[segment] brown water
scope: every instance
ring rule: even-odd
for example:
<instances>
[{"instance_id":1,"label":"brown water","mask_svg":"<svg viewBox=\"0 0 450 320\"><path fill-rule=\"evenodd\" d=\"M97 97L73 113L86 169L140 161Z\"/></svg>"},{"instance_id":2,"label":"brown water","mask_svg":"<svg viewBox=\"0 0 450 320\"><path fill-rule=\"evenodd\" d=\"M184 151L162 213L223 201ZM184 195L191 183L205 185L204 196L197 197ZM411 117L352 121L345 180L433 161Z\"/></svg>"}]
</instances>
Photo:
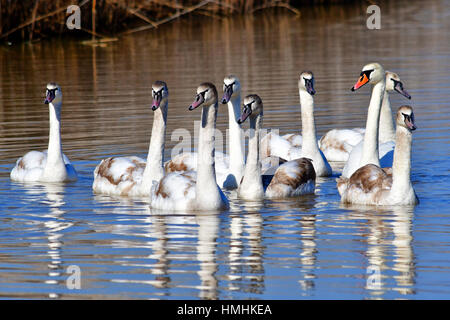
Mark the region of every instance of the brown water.
<instances>
[{"instance_id":1,"label":"brown water","mask_svg":"<svg viewBox=\"0 0 450 320\"><path fill-rule=\"evenodd\" d=\"M450 63L450 9L447 1L433 1L427 3L399 1L381 4L381 30L367 30L365 6L303 8L301 18L284 11L221 19L204 17L185 18L154 30L125 37L104 47L85 46L76 41L52 40L0 48L0 296L6 298L161 298L279 299L450 298L450 216L449 203ZM150 84L157 79L166 81L170 90L166 157L177 142L170 139L173 131L182 128L193 132L193 123L200 118L199 112L187 112L198 84L205 81L215 82L220 92L224 76L233 73L241 79L243 94L258 93L265 103L264 124L285 133L301 131L297 78L302 70L313 70L316 80L315 115L318 137L330 128L364 127L370 90L350 91L362 66L370 61L379 61L387 69L398 73L413 98L410 102L399 95L390 95L393 109L403 104L412 104L419 129L414 134L412 181L421 203L414 208L342 208L333 177L320 180L315 195L288 201L268 201L252 206L230 194L232 210L215 215L154 216L145 202L94 196L91 190L94 168L102 158L109 156L136 155L146 158L153 114L150 109ZM43 102L46 82L58 81L64 93L62 124L63 149L79 173L78 182L62 186L27 186L10 182L9 174L16 160L28 151L46 149L48 140L48 111ZM69 265L79 266L81 273L81 290L71 290L66 287ZM379 266L382 277L381 288L367 288L368 266ZM226 107L221 107L217 127L225 133L228 120Z\"/></svg>"}]
</instances>

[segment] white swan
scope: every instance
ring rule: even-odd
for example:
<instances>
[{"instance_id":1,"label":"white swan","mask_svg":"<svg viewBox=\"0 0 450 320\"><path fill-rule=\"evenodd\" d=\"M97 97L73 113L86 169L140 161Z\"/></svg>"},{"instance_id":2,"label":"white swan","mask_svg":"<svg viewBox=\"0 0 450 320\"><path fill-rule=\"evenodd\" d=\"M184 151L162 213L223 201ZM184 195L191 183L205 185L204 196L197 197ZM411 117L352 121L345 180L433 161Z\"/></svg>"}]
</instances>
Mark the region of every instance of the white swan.
<instances>
[{"instance_id":1,"label":"white swan","mask_svg":"<svg viewBox=\"0 0 450 320\"><path fill-rule=\"evenodd\" d=\"M238 121L242 124L248 117L250 120L250 134L247 159L245 168L244 175L238 189L238 196L243 199L248 200L260 200L264 198L283 198L296 196L309 193L314 193L316 175L313 165L309 159L303 158L296 159L285 163L278 167L270 183L265 192L261 173L261 168L259 144L259 139L263 116L263 103L258 95L247 95L244 100L244 106L242 114Z\"/></svg>"},{"instance_id":2,"label":"white swan","mask_svg":"<svg viewBox=\"0 0 450 320\"><path fill-rule=\"evenodd\" d=\"M362 154L360 158L355 157L351 154L358 152L356 146L352 151L343 169L342 174L343 177L349 177L359 168L370 163L380 166L379 155L379 146L378 139L379 127L380 111L384 94L386 82L385 79L385 72L382 66L378 63L369 63L363 67L360 77L357 82L352 88L353 92L367 83L373 84L373 87L367 116L366 127L363 141L361 142Z\"/></svg>"},{"instance_id":3,"label":"white swan","mask_svg":"<svg viewBox=\"0 0 450 320\"><path fill-rule=\"evenodd\" d=\"M391 92L397 92L408 99L412 99L408 92L404 89L404 85L399 76L395 72L386 71L386 84L380 115L379 128L380 126L379 135L379 142L384 143L390 141L395 141L396 132L394 126L393 116L390 101L389 96ZM380 158L382 157L381 148L380 149Z\"/></svg>"},{"instance_id":4,"label":"white swan","mask_svg":"<svg viewBox=\"0 0 450 320\"><path fill-rule=\"evenodd\" d=\"M324 134L318 142L319 147L328 161L336 161L343 162L348 160L350 152L356 146L364 139L365 128L354 128L352 129L333 129ZM404 88L399 76L395 72L386 71L386 84L385 93L381 109L380 122L380 130L379 141L382 143L395 140L395 130L393 125L392 114L389 98L389 92L395 91L409 99L412 98ZM280 136L270 132L262 141L263 146L262 150L264 157L269 157L275 154L284 159L295 157L301 152L302 140L301 134L287 134ZM385 146L380 146L380 157L383 164L383 156L393 149L389 144Z\"/></svg>"},{"instance_id":5,"label":"white swan","mask_svg":"<svg viewBox=\"0 0 450 320\"><path fill-rule=\"evenodd\" d=\"M202 105L202 114L199 140L198 155L197 172L190 171L182 172L171 172L166 175L156 184L152 187L151 196L151 207L155 209L175 211L179 210L188 211L194 211L215 210L228 208L229 204L228 200L216 183L214 133L218 108L218 100L216 87L210 83L203 83L197 89L197 94L196 99L188 109L193 110Z\"/></svg>"},{"instance_id":6,"label":"white swan","mask_svg":"<svg viewBox=\"0 0 450 320\"><path fill-rule=\"evenodd\" d=\"M60 128L62 100L62 92L60 86L55 83L48 83L46 89L46 98L44 103L49 105L49 115L50 125L48 149L44 152L34 151L30 151L21 158L18 159L15 166L11 172L10 176L12 181L27 182L68 182L77 180L77 173L67 157L62 153L61 137Z\"/></svg>"},{"instance_id":7,"label":"white swan","mask_svg":"<svg viewBox=\"0 0 450 320\"><path fill-rule=\"evenodd\" d=\"M229 125L229 156L225 154L216 151L216 177L218 185L222 188L229 189L236 189L243 175L244 166L243 130L237 120L240 116L241 88L239 79L235 75L231 75L224 78L224 82L223 89L224 93L221 102L228 105ZM186 171L197 171L197 152L188 152L176 155L170 160L166 162L164 166L167 172Z\"/></svg>"},{"instance_id":8,"label":"white swan","mask_svg":"<svg viewBox=\"0 0 450 320\"><path fill-rule=\"evenodd\" d=\"M317 177L331 176L332 170L327 160L318 146L316 135L314 116L314 103L313 96L316 92L314 88L314 77L312 72L305 71L300 76L299 83L298 81L301 108L302 126L302 135L303 141L301 151L301 157L311 159L316 173Z\"/></svg>"},{"instance_id":9,"label":"white swan","mask_svg":"<svg viewBox=\"0 0 450 320\"><path fill-rule=\"evenodd\" d=\"M154 112L153 124L148 152L147 161L138 157L119 157L103 159L95 169L94 174L93 191L98 194L129 196L149 196L153 181L159 181L164 175L163 165L164 143L167 119L168 103L168 89L166 83L162 81L155 81L152 85L152 109Z\"/></svg>"},{"instance_id":10,"label":"white swan","mask_svg":"<svg viewBox=\"0 0 450 320\"><path fill-rule=\"evenodd\" d=\"M316 135L314 116L314 101L312 96L315 94L314 85L314 78L313 73L309 71L305 71L300 76L298 83L301 109L302 127L302 136L289 134L282 137L272 133L267 134L261 141L262 154L264 158L270 156L278 157L287 161L297 159L301 157L311 159L317 176L322 177L327 176L331 176L332 170L326 158L318 146ZM301 143L301 147L297 146Z\"/></svg>"},{"instance_id":11,"label":"white swan","mask_svg":"<svg viewBox=\"0 0 450 320\"><path fill-rule=\"evenodd\" d=\"M392 170L383 169L376 165L372 164L368 164L360 168L349 178L342 177L337 180L337 186L343 203L378 205L413 205L418 203L418 199L412 186L410 178L411 164L411 155L412 131L416 129L413 111L410 106L403 106L399 108L396 117L396 147L394 153L394 160Z\"/></svg>"},{"instance_id":12,"label":"white swan","mask_svg":"<svg viewBox=\"0 0 450 320\"><path fill-rule=\"evenodd\" d=\"M404 88L399 76L395 73L386 70L386 85L381 110L379 124L379 153L381 166L391 165L395 138L395 131L392 116L392 112L389 97L389 93L395 91L409 99L412 98ZM329 161L348 161L351 152L354 160L357 164L361 157L362 147L362 142L365 132L365 128L356 128L352 129L334 129L326 133L319 141L319 146Z\"/></svg>"},{"instance_id":13,"label":"white swan","mask_svg":"<svg viewBox=\"0 0 450 320\"><path fill-rule=\"evenodd\" d=\"M411 98L407 91L403 88L403 84L397 74L387 71L386 82L386 87L380 112L379 129L379 134L378 138L379 144L378 148L379 152L380 166L383 168L392 166L393 160L393 156L395 145L395 130L392 115L392 111L389 98L389 93L395 90L409 99ZM348 162L343 170L343 175L349 177L358 167L359 162L362 156L363 145L362 141L353 147L347 161Z\"/></svg>"}]
</instances>

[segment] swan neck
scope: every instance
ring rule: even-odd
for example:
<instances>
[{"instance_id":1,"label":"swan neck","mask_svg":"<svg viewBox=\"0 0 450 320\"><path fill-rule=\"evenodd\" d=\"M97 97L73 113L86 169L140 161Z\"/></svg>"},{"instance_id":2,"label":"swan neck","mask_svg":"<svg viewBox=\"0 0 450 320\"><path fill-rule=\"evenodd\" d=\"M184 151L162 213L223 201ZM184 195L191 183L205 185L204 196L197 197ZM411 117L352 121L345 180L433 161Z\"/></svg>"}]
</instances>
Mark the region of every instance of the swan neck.
<instances>
[{"instance_id":1,"label":"swan neck","mask_svg":"<svg viewBox=\"0 0 450 320\"><path fill-rule=\"evenodd\" d=\"M60 123L61 119L61 104L57 104L49 103L49 122L50 124L48 150L47 167L55 166L53 165L58 164L64 164L63 156L62 154L61 135L60 131L61 125Z\"/></svg>"},{"instance_id":2,"label":"swan neck","mask_svg":"<svg viewBox=\"0 0 450 320\"><path fill-rule=\"evenodd\" d=\"M261 117L259 114L258 117L250 119L249 142L249 148L246 165L245 170L245 174L246 178L249 174L253 174L259 171L260 176L260 153L259 142L261 123Z\"/></svg>"},{"instance_id":3,"label":"swan neck","mask_svg":"<svg viewBox=\"0 0 450 320\"><path fill-rule=\"evenodd\" d=\"M197 162L196 200L198 205L202 207L208 207L208 203L214 203L220 199L220 195L216 181L215 162L215 130L218 105L216 101L215 103L202 108L202 116L199 133L199 142Z\"/></svg>"},{"instance_id":4,"label":"swan neck","mask_svg":"<svg viewBox=\"0 0 450 320\"><path fill-rule=\"evenodd\" d=\"M243 131L241 125L238 124L237 120L241 114L240 106L241 98L240 94L233 99L228 102L229 126L229 150L230 168L230 172L235 175L236 181L240 181L243 173L244 167L244 158Z\"/></svg>"},{"instance_id":5,"label":"swan neck","mask_svg":"<svg viewBox=\"0 0 450 320\"><path fill-rule=\"evenodd\" d=\"M154 111L154 116L152 129L148 152L146 165L143 176L143 185L148 187L148 192L150 192L150 187L153 181L159 181L163 177L164 173L163 167L164 159L165 136L167 120L167 109L168 101L166 101L164 105L159 107L158 109Z\"/></svg>"},{"instance_id":6,"label":"swan neck","mask_svg":"<svg viewBox=\"0 0 450 320\"><path fill-rule=\"evenodd\" d=\"M316 135L316 131L314 117L314 100L312 95L303 90L299 90L301 110L302 132L302 136L303 140L302 145L302 152L305 156L305 154L318 153L319 151L317 143Z\"/></svg>"},{"instance_id":7,"label":"swan neck","mask_svg":"<svg viewBox=\"0 0 450 320\"><path fill-rule=\"evenodd\" d=\"M248 153L243 177L239 187L239 195L242 197L252 199L262 199L264 196L264 191L262 182L260 158L260 130L262 126L262 115L260 114L255 118L251 118L250 121L249 138Z\"/></svg>"},{"instance_id":8,"label":"swan neck","mask_svg":"<svg viewBox=\"0 0 450 320\"><path fill-rule=\"evenodd\" d=\"M391 192L402 193L400 192L405 192L411 188L412 188L410 177L411 167L411 156L412 136L411 132L407 129L403 127L398 127L396 133L396 146L394 151L393 170L393 182Z\"/></svg>"},{"instance_id":9,"label":"swan neck","mask_svg":"<svg viewBox=\"0 0 450 320\"><path fill-rule=\"evenodd\" d=\"M385 84L384 79L373 86L372 93L367 116L366 127L363 144L363 152L360 163L360 167L371 163L375 165L380 166L379 159L379 152L378 139L379 127L380 111L383 97L385 89Z\"/></svg>"},{"instance_id":10,"label":"swan neck","mask_svg":"<svg viewBox=\"0 0 450 320\"><path fill-rule=\"evenodd\" d=\"M394 125L393 121L392 112L389 96L389 92L385 91L383 99L382 104L380 115L379 128L380 126L379 133L379 142L384 143L390 141L394 141L396 136Z\"/></svg>"}]
</instances>

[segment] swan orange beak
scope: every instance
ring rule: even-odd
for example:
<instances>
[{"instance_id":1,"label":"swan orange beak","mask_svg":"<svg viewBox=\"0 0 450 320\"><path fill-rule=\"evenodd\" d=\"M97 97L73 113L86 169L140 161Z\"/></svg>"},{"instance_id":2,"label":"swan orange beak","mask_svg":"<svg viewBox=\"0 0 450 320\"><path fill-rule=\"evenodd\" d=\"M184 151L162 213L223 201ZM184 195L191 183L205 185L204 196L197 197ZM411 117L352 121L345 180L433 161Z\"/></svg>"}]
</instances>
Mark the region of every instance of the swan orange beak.
<instances>
[{"instance_id":1,"label":"swan orange beak","mask_svg":"<svg viewBox=\"0 0 450 320\"><path fill-rule=\"evenodd\" d=\"M369 82L369 79L365 73L362 73L360 77L356 83L351 89L351 91L354 91L358 89L364 85Z\"/></svg>"}]
</instances>

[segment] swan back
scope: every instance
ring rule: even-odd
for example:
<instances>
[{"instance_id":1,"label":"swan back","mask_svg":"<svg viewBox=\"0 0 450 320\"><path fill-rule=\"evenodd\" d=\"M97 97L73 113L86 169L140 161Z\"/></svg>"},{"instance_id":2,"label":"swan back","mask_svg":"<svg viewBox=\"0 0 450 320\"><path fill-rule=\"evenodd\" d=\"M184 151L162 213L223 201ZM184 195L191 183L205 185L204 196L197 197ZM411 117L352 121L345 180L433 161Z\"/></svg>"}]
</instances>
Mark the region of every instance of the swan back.
<instances>
[{"instance_id":1,"label":"swan back","mask_svg":"<svg viewBox=\"0 0 450 320\"><path fill-rule=\"evenodd\" d=\"M293 197L305 194L314 193L316 174L311 159L303 158L289 161L281 165L276 171L272 180L266 190L266 197L271 198L280 198Z\"/></svg>"}]
</instances>

